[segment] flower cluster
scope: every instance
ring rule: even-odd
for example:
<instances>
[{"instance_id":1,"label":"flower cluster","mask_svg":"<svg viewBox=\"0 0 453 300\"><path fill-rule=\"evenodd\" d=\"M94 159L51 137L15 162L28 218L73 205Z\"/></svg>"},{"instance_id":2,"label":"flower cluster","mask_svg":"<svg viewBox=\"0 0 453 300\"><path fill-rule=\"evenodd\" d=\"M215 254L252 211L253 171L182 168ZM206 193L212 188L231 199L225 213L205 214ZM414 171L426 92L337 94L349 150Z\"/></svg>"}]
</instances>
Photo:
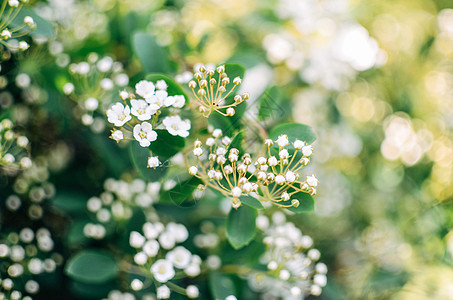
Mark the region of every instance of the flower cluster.
<instances>
[{"instance_id":1,"label":"flower cluster","mask_svg":"<svg viewBox=\"0 0 453 300\"><path fill-rule=\"evenodd\" d=\"M54 242L49 231L45 228L41 228L35 231L29 228L24 228L17 233L13 232L9 233L5 239L0 240L0 259L2 262L2 268L0 271L0 299L33 299L29 296L23 294L34 295L39 292L40 286L34 277L44 273L53 273L58 265L62 264L62 258L60 254L56 253L52 253L54 246Z\"/></svg>"},{"instance_id":2,"label":"flower cluster","mask_svg":"<svg viewBox=\"0 0 453 300\"><path fill-rule=\"evenodd\" d=\"M323 263L318 263L320 256L320 252L316 249L312 248L313 242L311 237L303 234L293 223L287 222L283 213L277 211L272 217L272 221L262 215L257 218L257 225L264 233L264 237L263 241L267 248L266 252L260 257L260 262L268 267L265 271L249 275L249 286L255 291L263 294L263 298L303 299L309 295L319 296L327 282L327 266Z\"/></svg>"},{"instance_id":3,"label":"flower cluster","mask_svg":"<svg viewBox=\"0 0 453 300\"><path fill-rule=\"evenodd\" d=\"M274 141L268 138L265 142L266 154L253 160L249 153L241 154L237 148L231 147L232 139L226 136L222 138L222 130L216 129L204 144L198 140L194 144L193 154L197 159L197 164L189 167L189 173L199 178L208 186L233 199L232 204L235 209L241 205L240 197L248 195L255 198L262 202L269 202L281 207L297 207L300 203L297 197L302 193L315 194L318 181L314 175L307 176L305 181L300 180L300 170L309 163L312 152L312 146L303 141L297 140L290 144L287 135L281 135Z\"/></svg>"},{"instance_id":4,"label":"flower cluster","mask_svg":"<svg viewBox=\"0 0 453 300\"><path fill-rule=\"evenodd\" d=\"M7 173L12 174L18 173L16 172L21 169L26 169L32 166L32 162L28 155L29 150L29 142L28 137L17 134L13 129L13 124L11 120L7 119L3 119L0 123L0 166L1 170Z\"/></svg>"},{"instance_id":5,"label":"flower cluster","mask_svg":"<svg viewBox=\"0 0 453 300\"><path fill-rule=\"evenodd\" d=\"M190 298L197 298L199 294L198 288L192 284L183 289L169 280L184 277L195 277L199 275L201 271L201 258L193 254L183 246L175 246L186 241L189 235L188 231L184 225L171 222L165 225L157 221L155 222L148 222L143 225L143 234L135 231L131 231L129 243L131 247L136 248L138 252L134 257L134 261L141 269L144 274L148 274L147 277L152 279L156 286L157 298L162 299L170 299L171 290L185 295ZM137 291L142 289L145 283L138 279L134 279L131 284L132 289Z\"/></svg>"},{"instance_id":6,"label":"flower cluster","mask_svg":"<svg viewBox=\"0 0 453 300\"><path fill-rule=\"evenodd\" d=\"M199 107L200 113L201 111L206 118L214 111L215 111L225 116L232 116L236 113L234 107L249 99L248 93L232 96L234 90L241 85L242 80L239 76L232 79L232 84L229 84L231 80L226 73L224 65L218 66L215 70L205 66L201 65L198 72L193 73L195 80L189 81L188 86L192 91L195 98L195 102ZM233 100L228 102L227 99L230 95Z\"/></svg>"},{"instance_id":7,"label":"flower cluster","mask_svg":"<svg viewBox=\"0 0 453 300\"><path fill-rule=\"evenodd\" d=\"M95 132L102 132L105 127L105 123L104 119L101 115L96 116L95 112L98 111L103 115L111 103L111 99L113 95L113 91L125 87L129 82L129 76L124 72L122 63L116 61L110 56L99 57L97 53L90 53L85 61L70 64L68 69L71 80L63 86L63 92L72 100L79 105L73 109L76 117L80 118L83 124L90 127Z\"/></svg>"},{"instance_id":8,"label":"flower cluster","mask_svg":"<svg viewBox=\"0 0 453 300\"><path fill-rule=\"evenodd\" d=\"M1 6L0 11L0 18L2 21L0 25L0 44L9 49L25 51L29 48L29 44L25 41L18 42L16 39L24 36L31 32L31 30L35 29L36 25L32 17L28 16L25 17L22 24L16 27L13 23L13 19L14 20L25 3L29 1L26 0L4 0Z\"/></svg>"},{"instance_id":9,"label":"flower cluster","mask_svg":"<svg viewBox=\"0 0 453 300\"><path fill-rule=\"evenodd\" d=\"M84 227L84 235L89 238L98 239L103 239L109 231L114 231L114 227L119 221L131 219L132 215L132 210L134 206L145 208L149 208L152 204L156 202L160 187L160 183L147 183L140 179L136 179L129 183L121 180L110 179L105 180L104 187L105 191L98 197L91 197L87 202L87 208L89 212L93 214L96 221L87 223Z\"/></svg>"},{"instance_id":10,"label":"flower cluster","mask_svg":"<svg viewBox=\"0 0 453 300\"><path fill-rule=\"evenodd\" d=\"M168 85L164 80L159 80L154 83L150 81L142 80L135 85L136 94L142 98L137 98L134 94L123 91L120 92L120 97L125 103L118 102L111 106L107 111L108 122L121 129L115 129L112 131L111 138L118 142L124 139L139 141L140 146L147 147L158 138L158 134L157 129L163 129L173 136L188 137L191 124L189 120L184 120L178 115L179 111L185 104L185 97L182 95L169 95L167 91ZM148 167L157 167L160 163L157 157L151 157L148 162Z\"/></svg>"}]
</instances>

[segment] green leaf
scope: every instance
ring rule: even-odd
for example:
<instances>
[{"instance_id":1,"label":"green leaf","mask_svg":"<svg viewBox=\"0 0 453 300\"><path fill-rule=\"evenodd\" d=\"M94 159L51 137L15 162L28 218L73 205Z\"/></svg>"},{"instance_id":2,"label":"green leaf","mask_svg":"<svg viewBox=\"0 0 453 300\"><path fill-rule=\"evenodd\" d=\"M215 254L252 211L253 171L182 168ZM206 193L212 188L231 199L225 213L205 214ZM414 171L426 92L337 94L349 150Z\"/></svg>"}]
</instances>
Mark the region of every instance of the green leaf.
<instances>
[{"instance_id":1,"label":"green leaf","mask_svg":"<svg viewBox=\"0 0 453 300\"><path fill-rule=\"evenodd\" d=\"M258 116L259 120L265 120L270 119L272 120L280 118L285 115L285 110L283 106L281 94L277 87L274 86L267 89L261 96L258 101L259 108L258 112Z\"/></svg>"},{"instance_id":2,"label":"green leaf","mask_svg":"<svg viewBox=\"0 0 453 300\"><path fill-rule=\"evenodd\" d=\"M307 125L296 123L287 123L276 126L272 129L269 134L269 138L275 141L278 137L280 135L284 134L288 135L289 141L294 142L295 138L306 142L309 144L313 143L316 139L316 136L311 127Z\"/></svg>"},{"instance_id":3,"label":"green leaf","mask_svg":"<svg viewBox=\"0 0 453 300\"><path fill-rule=\"evenodd\" d=\"M241 154L243 152L242 143L244 137L244 133L242 130L235 135L233 136L232 141L229 146L228 149L228 151L233 148L234 148L238 149Z\"/></svg>"},{"instance_id":4,"label":"green leaf","mask_svg":"<svg viewBox=\"0 0 453 300\"><path fill-rule=\"evenodd\" d=\"M81 282L94 284L95 283L99 284L107 282L115 277L119 271L114 258L108 253L96 250L85 250L72 257L68 262L65 268L66 275L73 279Z\"/></svg>"},{"instance_id":5,"label":"green leaf","mask_svg":"<svg viewBox=\"0 0 453 300\"><path fill-rule=\"evenodd\" d=\"M209 286L214 299L223 300L227 297L231 295L235 295L236 294L236 290L233 279L230 276L216 272L211 272L209 275Z\"/></svg>"},{"instance_id":6,"label":"green leaf","mask_svg":"<svg viewBox=\"0 0 453 300\"><path fill-rule=\"evenodd\" d=\"M134 32L132 39L132 47L134 52L139 59L145 72L149 73L154 72L161 72L165 73L168 69L168 61L165 50L160 47L152 36L144 32Z\"/></svg>"},{"instance_id":7,"label":"green leaf","mask_svg":"<svg viewBox=\"0 0 453 300\"><path fill-rule=\"evenodd\" d=\"M134 166L144 178L151 181L155 181L163 177L168 170L168 166L163 162L161 161L162 164L158 167L154 169L154 168L147 168L147 162L150 155L150 152L148 148L141 147L139 144L134 141L132 141L129 146L129 152L132 162Z\"/></svg>"},{"instance_id":8,"label":"green leaf","mask_svg":"<svg viewBox=\"0 0 453 300\"><path fill-rule=\"evenodd\" d=\"M240 199L241 203L245 204L253 208L259 209L263 209L264 207L259 200L256 199L250 196L241 196Z\"/></svg>"},{"instance_id":9,"label":"green leaf","mask_svg":"<svg viewBox=\"0 0 453 300\"><path fill-rule=\"evenodd\" d=\"M167 130L156 129L157 136L157 140L151 143L149 149L153 152L153 156L161 156L165 158L169 158L177 154L180 150L184 148L185 144L185 139L180 136L174 136L170 134Z\"/></svg>"},{"instance_id":10,"label":"green leaf","mask_svg":"<svg viewBox=\"0 0 453 300\"><path fill-rule=\"evenodd\" d=\"M202 184L202 181L198 178L193 176L188 179L181 182L171 189L162 193L160 198L160 202L172 202L179 206L183 206L183 204L192 194L195 191L199 184Z\"/></svg>"},{"instance_id":11,"label":"green leaf","mask_svg":"<svg viewBox=\"0 0 453 300\"><path fill-rule=\"evenodd\" d=\"M145 78L146 80L156 82L159 80L164 80L167 84L168 85L167 90L169 96L179 95L183 95L185 98L187 104L188 99L187 95L181 86L171 78L162 74L154 73L150 74L148 74Z\"/></svg>"},{"instance_id":12,"label":"green leaf","mask_svg":"<svg viewBox=\"0 0 453 300\"><path fill-rule=\"evenodd\" d=\"M227 233L227 237L231 245L236 249L238 249L250 243L253 239L256 234L256 225L255 221L257 214L255 209L248 206L242 206L237 209L231 209L227 219L226 227Z\"/></svg>"},{"instance_id":13,"label":"green leaf","mask_svg":"<svg viewBox=\"0 0 453 300\"><path fill-rule=\"evenodd\" d=\"M299 206L297 207L291 207L287 209L295 213L299 213L312 212L314 209L314 200L312 196L306 193L302 192L298 192L298 193L292 195L291 199L295 199L299 200ZM287 201L281 203L287 205L291 204L291 202L292 201Z\"/></svg>"},{"instance_id":14,"label":"green leaf","mask_svg":"<svg viewBox=\"0 0 453 300\"><path fill-rule=\"evenodd\" d=\"M89 197L79 193L80 192L66 191L62 191L57 193L55 197L52 200L52 204L56 207L68 213L75 214L84 213L86 210L86 202Z\"/></svg>"},{"instance_id":15,"label":"green leaf","mask_svg":"<svg viewBox=\"0 0 453 300\"><path fill-rule=\"evenodd\" d=\"M55 32L52 24L47 21L38 15L31 9L25 7L21 9L17 15L11 23L16 27L20 26L20 25L24 24L24 17L28 16L32 17L36 25L36 28L30 32L31 36L43 37L50 38L54 36Z\"/></svg>"}]
</instances>

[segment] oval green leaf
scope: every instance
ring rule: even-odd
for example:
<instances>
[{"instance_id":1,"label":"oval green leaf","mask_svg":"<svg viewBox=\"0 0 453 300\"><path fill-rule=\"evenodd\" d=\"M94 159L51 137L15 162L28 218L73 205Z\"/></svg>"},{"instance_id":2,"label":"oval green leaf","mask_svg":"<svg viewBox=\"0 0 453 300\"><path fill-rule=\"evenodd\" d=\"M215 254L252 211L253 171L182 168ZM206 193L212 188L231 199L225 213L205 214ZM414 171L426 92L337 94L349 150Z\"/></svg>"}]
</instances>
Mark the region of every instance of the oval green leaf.
<instances>
[{"instance_id":1,"label":"oval green leaf","mask_svg":"<svg viewBox=\"0 0 453 300\"><path fill-rule=\"evenodd\" d=\"M241 203L242 203L253 208L258 209L263 209L264 207L259 200L256 199L250 196L241 196L240 199Z\"/></svg>"},{"instance_id":2,"label":"oval green leaf","mask_svg":"<svg viewBox=\"0 0 453 300\"><path fill-rule=\"evenodd\" d=\"M118 273L118 268L115 260L110 254L95 250L86 250L77 254L70 259L66 265L65 272L70 278L81 282L95 284L105 283L114 278Z\"/></svg>"},{"instance_id":3,"label":"oval green leaf","mask_svg":"<svg viewBox=\"0 0 453 300\"><path fill-rule=\"evenodd\" d=\"M238 249L244 247L252 241L256 234L256 224L255 222L257 214L255 209L248 206L242 206L237 209L231 209L228 216L226 224L227 236L228 239L233 248Z\"/></svg>"},{"instance_id":4,"label":"oval green leaf","mask_svg":"<svg viewBox=\"0 0 453 300\"><path fill-rule=\"evenodd\" d=\"M280 135L284 134L288 135L289 141L293 142L297 139L307 142L309 144L313 143L316 139L316 136L311 127L307 125L296 123L287 123L276 126L272 129L269 134L269 138L275 141L278 137Z\"/></svg>"}]
</instances>

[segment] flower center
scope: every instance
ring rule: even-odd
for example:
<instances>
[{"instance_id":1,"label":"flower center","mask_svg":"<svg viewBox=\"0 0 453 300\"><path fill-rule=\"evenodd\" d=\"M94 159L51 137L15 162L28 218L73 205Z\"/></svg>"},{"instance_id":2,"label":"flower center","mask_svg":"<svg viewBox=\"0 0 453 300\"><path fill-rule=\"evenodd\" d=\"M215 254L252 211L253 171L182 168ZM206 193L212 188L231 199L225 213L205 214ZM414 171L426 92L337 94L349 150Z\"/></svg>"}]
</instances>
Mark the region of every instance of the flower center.
<instances>
[{"instance_id":1,"label":"flower center","mask_svg":"<svg viewBox=\"0 0 453 300\"><path fill-rule=\"evenodd\" d=\"M143 139L145 139L147 135L147 133L145 131L141 130L138 135Z\"/></svg>"},{"instance_id":2,"label":"flower center","mask_svg":"<svg viewBox=\"0 0 453 300\"><path fill-rule=\"evenodd\" d=\"M121 122L122 121L126 118L126 115L124 113L120 115L119 114L118 118Z\"/></svg>"}]
</instances>

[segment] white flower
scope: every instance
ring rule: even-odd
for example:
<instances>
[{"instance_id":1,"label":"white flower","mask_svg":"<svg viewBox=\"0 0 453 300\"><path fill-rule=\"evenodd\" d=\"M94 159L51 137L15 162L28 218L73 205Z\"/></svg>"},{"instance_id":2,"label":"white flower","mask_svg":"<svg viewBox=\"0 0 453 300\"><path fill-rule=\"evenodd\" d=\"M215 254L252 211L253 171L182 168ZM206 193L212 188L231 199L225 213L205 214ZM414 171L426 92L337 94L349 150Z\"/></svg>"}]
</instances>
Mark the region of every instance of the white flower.
<instances>
[{"instance_id":1,"label":"white flower","mask_svg":"<svg viewBox=\"0 0 453 300\"><path fill-rule=\"evenodd\" d=\"M125 99L129 98L129 93L126 91L121 91L119 94L121 99L125 100Z\"/></svg>"},{"instance_id":2,"label":"white flower","mask_svg":"<svg viewBox=\"0 0 453 300\"><path fill-rule=\"evenodd\" d=\"M167 260L163 259L159 259L151 266L150 270L156 280L162 283L164 283L173 278L175 274L175 271L171 262Z\"/></svg>"},{"instance_id":3,"label":"white flower","mask_svg":"<svg viewBox=\"0 0 453 300\"><path fill-rule=\"evenodd\" d=\"M159 108L160 107L154 104L148 105L148 103L144 100L138 99L140 100L131 100L131 106L132 104L131 110L131 114L135 116L141 121L150 120L151 116L155 114Z\"/></svg>"},{"instance_id":4,"label":"white flower","mask_svg":"<svg viewBox=\"0 0 453 300\"><path fill-rule=\"evenodd\" d=\"M312 187L316 187L317 186L319 182L317 178L316 179L315 175L310 175L312 176L307 176L306 181L308 185Z\"/></svg>"},{"instance_id":5,"label":"white flower","mask_svg":"<svg viewBox=\"0 0 453 300\"><path fill-rule=\"evenodd\" d=\"M141 80L143 81L138 82L135 87L136 89L136 93L144 98L148 101L155 93L155 87L153 83L145 80Z\"/></svg>"},{"instance_id":6,"label":"white flower","mask_svg":"<svg viewBox=\"0 0 453 300\"><path fill-rule=\"evenodd\" d=\"M302 148L303 146L304 148L305 144L304 142L297 139L296 140L294 143L294 148L298 150L301 150Z\"/></svg>"},{"instance_id":7,"label":"white flower","mask_svg":"<svg viewBox=\"0 0 453 300\"><path fill-rule=\"evenodd\" d=\"M146 240L144 236L142 236L139 232L133 231L130 234L129 245L135 248L140 248L144 244Z\"/></svg>"},{"instance_id":8,"label":"white flower","mask_svg":"<svg viewBox=\"0 0 453 300\"><path fill-rule=\"evenodd\" d=\"M188 276L193 277L197 276L199 275L201 271L199 263L191 263L189 266L184 269L184 271Z\"/></svg>"},{"instance_id":9,"label":"white flower","mask_svg":"<svg viewBox=\"0 0 453 300\"><path fill-rule=\"evenodd\" d=\"M283 192L281 196L282 199L286 201L290 199L290 197L288 193L287 192Z\"/></svg>"},{"instance_id":10,"label":"white flower","mask_svg":"<svg viewBox=\"0 0 453 300\"><path fill-rule=\"evenodd\" d=\"M138 279L134 279L131 283L131 287L134 291L138 291L142 289L143 287L143 283L142 281Z\"/></svg>"},{"instance_id":11,"label":"white flower","mask_svg":"<svg viewBox=\"0 0 453 300\"><path fill-rule=\"evenodd\" d=\"M307 146L302 147L302 152L304 156L311 156L312 154L312 147L311 145L307 145Z\"/></svg>"},{"instance_id":12,"label":"white flower","mask_svg":"<svg viewBox=\"0 0 453 300\"><path fill-rule=\"evenodd\" d=\"M275 181L277 184L281 184L280 185L285 183L285 177L282 175L278 175L275 177Z\"/></svg>"},{"instance_id":13,"label":"white flower","mask_svg":"<svg viewBox=\"0 0 453 300\"><path fill-rule=\"evenodd\" d=\"M74 86L72 83L66 83L63 87L63 92L67 95L71 94L74 90L75 87Z\"/></svg>"},{"instance_id":14,"label":"white flower","mask_svg":"<svg viewBox=\"0 0 453 300\"><path fill-rule=\"evenodd\" d=\"M167 88L168 86L164 80L158 80L156 83L155 87L159 90L167 90Z\"/></svg>"},{"instance_id":15,"label":"white flower","mask_svg":"<svg viewBox=\"0 0 453 300\"><path fill-rule=\"evenodd\" d=\"M163 105L167 107L172 106L174 104L175 100L174 96L169 96L165 98L163 102Z\"/></svg>"},{"instance_id":16,"label":"white flower","mask_svg":"<svg viewBox=\"0 0 453 300\"><path fill-rule=\"evenodd\" d=\"M268 160L268 164L271 166L276 166L278 163L278 161L275 156L271 156Z\"/></svg>"},{"instance_id":17,"label":"white flower","mask_svg":"<svg viewBox=\"0 0 453 300\"><path fill-rule=\"evenodd\" d=\"M181 246L178 246L171 251L167 253L166 258L169 261L176 267L182 269L188 266L190 262L192 256L190 251L189 251L185 248Z\"/></svg>"},{"instance_id":18,"label":"white flower","mask_svg":"<svg viewBox=\"0 0 453 300\"><path fill-rule=\"evenodd\" d=\"M237 187L233 187L232 191L231 189L233 197L237 198L240 197L242 193L242 189L236 186Z\"/></svg>"},{"instance_id":19,"label":"white flower","mask_svg":"<svg viewBox=\"0 0 453 300\"><path fill-rule=\"evenodd\" d=\"M134 262L139 265L145 265L148 259L148 256L143 252L138 252L134 257Z\"/></svg>"},{"instance_id":20,"label":"white flower","mask_svg":"<svg viewBox=\"0 0 453 300\"><path fill-rule=\"evenodd\" d=\"M152 126L151 124L147 122L143 122L143 123L135 125L134 129L133 130L133 135L135 139L139 142L142 147L148 147L153 140L154 142L157 138L157 134L153 129L152 131Z\"/></svg>"},{"instance_id":21,"label":"white flower","mask_svg":"<svg viewBox=\"0 0 453 300\"><path fill-rule=\"evenodd\" d=\"M99 104L98 100L92 97L89 97L85 102L85 107L88 111L92 111L96 110Z\"/></svg>"},{"instance_id":22,"label":"white flower","mask_svg":"<svg viewBox=\"0 0 453 300\"><path fill-rule=\"evenodd\" d=\"M198 171L197 167L195 166L191 166L189 169L189 174L192 175L196 175Z\"/></svg>"},{"instance_id":23,"label":"white flower","mask_svg":"<svg viewBox=\"0 0 453 300\"><path fill-rule=\"evenodd\" d=\"M265 141L265 145L270 146L274 145L273 144L273 141L270 139L266 139Z\"/></svg>"},{"instance_id":24,"label":"white flower","mask_svg":"<svg viewBox=\"0 0 453 300\"><path fill-rule=\"evenodd\" d=\"M168 96L168 94L166 91L158 90L155 93L155 94L148 98L145 98L145 99L148 103L157 105L160 107L164 105Z\"/></svg>"},{"instance_id":25,"label":"white flower","mask_svg":"<svg viewBox=\"0 0 453 300\"><path fill-rule=\"evenodd\" d=\"M280 135L276 141L276 142L279 146L280 147L284 147L288 145L289 144L288 137L287 135Z\"/></svg>"},{"instance_id":26,"label":"white flower","mask_svg":"<svg viewBox=\"0 0 453 300\"><path fill-rule=\"evenodd\" d=\"M33 25L34 23L34 21L32 17L30 16L26 16L24 19L24 23L29 26Z\"/></svg>"},{"instance_id":27,"label":"white flower","mask_svg":"<svg viewBox=\"0 0 453 300\"><path fill-rule=\"evenodd\" d=\"M124 138L123 133L121 130L116 130L111 134L113 135L111 135L114 140L118 142Z\"/></svg>"},{"instance_id":28,"label":"white flower","mask_svg":"<svg viewBox=\"0 0 453 300\"><path fill-rule=\"evenodd\" d=\"M158 253L160 247L158 242L155 240L148 240L143 246L143 250L148 257L155 257Z\"/></svg>"},{"instance_id":29,"label":"white flower","mask_svg":"<svg viewBox=\"0 0 453 300\"><path fill-rule=\"evenodd\" d=\"M199 156L201 156L203 152L202 148L196 148L193 150L193 154L198 157Z\"/></svg>"},{"instance_id":30,"label":"white flower","mask_svg":"<svg viewBox=\"0 0 453 300\"><path fill-rule=\"evenodd\" d=\"M194 285L188 285L186 289L186 293L188 297L194 299L199 297L199 289Z\"/></svg>"},{"instance_id":31,"label":"white flower","mask_svg":"<svg viewBox=\"0 0 453 300\"><path fill-rule=\"evenodd\" d=\"M288 171L285 176L287 181L290 182L294 182L296 180L296 176L294 172L290 171Z\"/></svg>"},{"instance_id":32,"label":"white flower","mask_svg":"<svg viewBox=\"0 0 453 300\"><path fill-rule=\"evenodd\" d=\"M161 285L163 286L158 287L156 291L157 293L157 298L160 299L169 299L170 297L171 292L169 288L165 285Z\"/></svg>"},{"instance_id":33,"label":"white flower","mask_svg":"<svg viewBox=\"0 0 453 300\"><path fill-rule=\"evenodd\" d=\"M131 120L130 110L129 106L124 107L124 105L118 102L112 106L107 111L107 113L108 121L118 127L122 126L130 120Z\"/></svg>"},{"instance_id":34,"label":"white flower","mask_svg":"<svg viewBox=\"0 0 453 300\"><path fill-rule=\"evenodd\" d=\"M230 295L226 297L225 300L237 300L237 299L234 295Z\"/></svg>"},{"instance_id":35,"label":"white flower","mask_svg":"<svg viewBox=\"0 0 453 300\"><path fill-rule=\"evenodd\" d=\"M29 48L29 44L27 42L23 41L22 41L20 42L19 43L19 49L23 51L27 50Z\"/></svg>"},{"instance_id":36,"label":"white flower","mask_svg":"<svg viewBox=\"0 0 453 300\"><path fill-rule=\"evenodd\" d=\"M212 147L215 143L215 139L213 138L208 138L206 141L206 145L210 147Z\"/></svg>"},{"instance_id":37,"label":"white flower","mask_svg":"<svg viewBox=\"0 0 453 300\"><path fill-rule=\"evenodd\" d=\"M7 29L4 30L0 33L2 34L0 34L3 39L11 38L11 32Z\"/></svg>"},{"instance_id":38,"label":"white flower","mask_svg":"<svg viewBox=\"0 0 453 300\"><path fill-rule=\"evenodd\" d=\"M160 162L158 158L159 157L149 157L148 160L148 168L155 168L159 166Z\"/></svg>"},{"instance_id":39,"label":"white flower","mask_svg":"<svg viewBox=\"0 0 453 300\"><path fill-rule=\"evenodd\" d=\"M314 274L313 281L314 283L322 287L324 287L327 283L327 279L326 275L322 274L316 274L315 276Z\"/></svg>"},{"instance_id":40,"label":"white flower","mask_svg":"<svg viewBox=\"0 0 453 300\"><path fill-rule=\"evenodd\" d=\"M182 95L176 95L172 97L174 98L174 100L173 107L178 108L182 108L185 104L185 97Z\"/></svg>"},{"instance_id":41,"label":"white flower","mask_svg":"<svg viewBox=\"0 0 453 300\"><path fill-rule=\"evenodd\" d=\"M9 0L8 2L11 7L17 7L19 5L19 1L17 0Z\"/></svg>"},{"instance_id":42,"label":"white flower","mask_svg":"<svg viewBox=\"0 0 453 300\"><path fill-rule=\"evenodd\" d=\"M279 153L279 157L282 159L287 159L289 156L289 154L287 150L285 149L281 150Z\"/></svg>"},{"instance_id":43,"label":"white flower","mask_svg":"<svg viewBox=\"0 0 453 300\"><path fill-rule=\"evenodd\" d=\"M220 137L222 134L222 133L221 129L215 129L213 132L213 136L216 138Z\"/></svg>"},{"instance_id":44,"label":"white flower","mask_svg":"<svg viewBox=\"0 0 453 300\"><path fill-rule=\"evenodd\" d=\"M167 249L172 249L175 245L176 241L173 233L166 231L162 233L161 234L158 239L159 242L162 248Z\"/></svg>"},{"instance_id":45,"label":"white flower","mask_svg":"<svg viewBox=\"0 0 453 300\"><path fill-rule=\"evenodd\" d=\"M186 137L190 134L188 130L192 127L189 120L184 120L184 121L178 116L168 116L170 117L167 117L163 120L163 124L166 128L169 133L174 136L178 135L182 137Z\"/></svg>"}]
</instances>

